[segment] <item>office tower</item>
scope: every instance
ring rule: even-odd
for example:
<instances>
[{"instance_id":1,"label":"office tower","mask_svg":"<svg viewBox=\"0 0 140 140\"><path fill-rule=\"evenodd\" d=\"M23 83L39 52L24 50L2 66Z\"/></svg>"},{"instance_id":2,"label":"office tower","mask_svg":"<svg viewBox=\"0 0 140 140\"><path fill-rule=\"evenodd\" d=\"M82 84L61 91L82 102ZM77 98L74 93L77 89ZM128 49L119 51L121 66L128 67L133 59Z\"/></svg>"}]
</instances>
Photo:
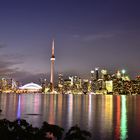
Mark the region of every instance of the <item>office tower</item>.
<instances>
[{"instance_id":1,"label":"office tower","mask_svg":"<svg viewBox=\"0 0 140 140\"><path fill-rule=\"evenodd\" d=\"M99 78L99 68L98 67L96 68L95 69L96 80L100 79Z\"/></svg>"},{"instance_id":2,"label":"office tower","mask_svg":"<svg viewBox=\"0 0 140 140\"><path fill-rule=\"evenodd\" d=\"M63 76L64 75L60 74L58 76L58 86L61 86L59 85L63 86L64 82Z\"/></svg>"},{"instance_id":3,"label":"office tower","mask_svg":"<svg viewBox=\"0 0 140 140\"><path fill-rule=\"evenodd\" d=\"M107 75L107 70L103 69L101 71L101 79L104 80L105 80L105 78Z\"/></svg>"},{"instance_id":4,"label":"office tower","mask_svg":"<svg viewBox=\"0 0 140 140\"><path fill-rule=\"evenodd\" d=\"M91 78L90 78L92 82L94 79L94 70L91 70L90 74L91 72Z\"/></svg>"},{"instance_id":5,"label":"office tower","mask_svg":"<svg viewBox=\"0 0 140 140\"><path fill-rule=\"evenodd\" d=\"M116 74L117 78L120 79L121 77L121 72L118 70Z\"/></svg>"}]
</instances>

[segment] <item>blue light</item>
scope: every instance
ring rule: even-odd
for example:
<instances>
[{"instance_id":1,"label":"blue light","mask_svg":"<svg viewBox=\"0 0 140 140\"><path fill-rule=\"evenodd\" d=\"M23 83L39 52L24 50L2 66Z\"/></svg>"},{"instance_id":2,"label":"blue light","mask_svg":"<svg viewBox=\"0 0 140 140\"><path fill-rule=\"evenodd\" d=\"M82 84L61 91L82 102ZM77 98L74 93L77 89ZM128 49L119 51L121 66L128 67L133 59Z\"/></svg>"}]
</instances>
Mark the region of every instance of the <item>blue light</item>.
<instances>
[{"instance_id":1,"label":"blue light","mask_svg":"<svg viewBox=\"0 0 140 140\"><path fill-rule=\"evenodd\" d=\"M17 115L17 119L20 119L21 114L20 105L20 94L18 97L18 104Z\"/></svg>"}]
</instances>

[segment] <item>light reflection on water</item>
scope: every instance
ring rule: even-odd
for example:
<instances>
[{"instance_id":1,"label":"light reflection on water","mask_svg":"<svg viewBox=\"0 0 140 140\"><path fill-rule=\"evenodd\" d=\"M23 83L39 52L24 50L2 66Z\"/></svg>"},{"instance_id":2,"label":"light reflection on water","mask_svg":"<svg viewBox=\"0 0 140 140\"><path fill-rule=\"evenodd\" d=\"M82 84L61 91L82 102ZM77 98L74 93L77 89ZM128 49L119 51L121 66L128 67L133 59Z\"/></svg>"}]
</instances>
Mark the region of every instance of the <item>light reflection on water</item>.
<instances>
[{"instance_id":1,"label":"light reflection on water","mask_svg":"<svg viewBox=\"0 0 140 140\"><path fill-rule=\"evenodd\" d=\"M120 125L121 131L121 140L125 140L127 137L127 116L126 111L127 113L126 102L126 96L123 95L121 101L121 127Z\"/></svg>"},{"instance_id":2,"label":"light reflection on water","mask_svg":"<svg viewBox=\"0 0 140 140\"><path fill-rule=\"evenodd\" d=\"M20 109L21 111L20 106L21 106L20 101L20 96L21 98L20 94L18 97L18 104L17 115L17 119L20 119L21 118L20 114L21 116L21 112Z\"/></svg>"},{"instance_id":3,"label":"light reflection on water","mask_svg":"<svg viewBox=\"0 0 140 140\"><path fill-rule=\"evenodd\" d=\"M2 109L2 113L0 115L0 119L5 118L10 120L14 120L17 118L25 119L34 126L40 127L43 121L47 121L48 123L55 124L62 126L65 130L69 129L73 125L77 124L83 129L89 130L92 134L92 139L96 140L96 139L100 140L105 139L106 140L114 139L118 140L119 139L124 140L129 139L133 139L133 136L138 136L134 139L138 139L140 127L140 113L139 109L140 101L140 96L127 96L121 95L123 96L99 95L56 95L34 94L23 94L19 95L15 94L0 94L0 108Z\"/></svg>"}]
</instances>

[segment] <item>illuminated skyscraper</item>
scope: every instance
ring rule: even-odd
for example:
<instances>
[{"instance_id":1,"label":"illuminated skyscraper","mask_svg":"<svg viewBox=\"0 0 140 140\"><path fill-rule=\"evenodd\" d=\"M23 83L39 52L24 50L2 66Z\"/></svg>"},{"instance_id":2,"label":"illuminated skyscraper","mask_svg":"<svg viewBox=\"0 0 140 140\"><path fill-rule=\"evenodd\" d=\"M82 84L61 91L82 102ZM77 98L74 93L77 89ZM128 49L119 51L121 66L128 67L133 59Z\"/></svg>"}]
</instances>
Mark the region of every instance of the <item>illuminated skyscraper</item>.
<instances>
[{"instance_id":1,"label":"illuminated skyscraper","mask_svg":"<svg viewBox=\"0 0 140 140\"><path fill-rule=\"evenodd\" d=\"M96 80L100 79L99 78L99 68L97 66L95 69Z\"/></svg>"},{"instance_id":2,"label":"illuminated skyscraper","mask_svg":"<svg viewBox=\"0 0 140 140\"><path fill-rule=\"evenodd\" d=\"M91 76L90 80L93 81L94 79L94 70L91 70L90 74L91 72Z\"/></svg>"},{"instance_id":3,"label":"illuminated skyscraper","mask_svg":"<svg viewBox=\"0 0 140 140\"><path fill-rule=\"evenodd\" d=\"M116 74L117 78L120 79L121 77L121 72L118 70Z\"/></svg>"},{"instance_id":4,"label":"illuminated skyscraper","mask_svg":"<svg viewBox=\"0 0 140 140\"><path fill-rule=\"evenodd\" d=\"M51 88L51 92L54 92L54 63L55 59L54 52L54 39L52 42L52 55L50 61L51 59L51 75L50 80Z\"/></svg>"},{"instance_id":5,"label":"illuminated skyscraper","mask_svg":"<svg viewBox=\"0 0 140 140\"><path fill-rule=\"evenodd\" d=\"M107 75L107 70L106 69L102 69L101 72L101 79L104 80L105 80L105 78Z\"/></svg>"},{"instance_id":6,"label":"illuminated skyscraper","mask_svg":"<svg viewBox=\"0 0 140 140\"><path fill-rule=\"evenodd\" d=\"M58 77L58 86L60 86L61 84L61 87L64 83L63 75L61 74L59 74Z\"/></svg>"}]
</instances>

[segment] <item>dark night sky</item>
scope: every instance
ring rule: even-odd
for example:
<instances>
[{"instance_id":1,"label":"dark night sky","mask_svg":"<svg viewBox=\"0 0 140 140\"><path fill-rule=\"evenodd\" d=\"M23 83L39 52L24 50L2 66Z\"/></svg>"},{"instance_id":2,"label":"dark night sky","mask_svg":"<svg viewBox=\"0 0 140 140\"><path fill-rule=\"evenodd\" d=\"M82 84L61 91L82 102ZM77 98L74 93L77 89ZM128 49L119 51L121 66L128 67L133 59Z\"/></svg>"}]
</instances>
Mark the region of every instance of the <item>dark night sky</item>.
<instances>
[{"instance_id":1,"label":"dark night sky","mask_svg":"<svg viewBox=\"0 0 140 140\"><path fill-rule=\"evenodd\" d=\"M18 80L31 81L40 77L46 76L49 80L50 70L51 44L53 38L55 38L55 54L56 58L55 65L55 70L56 74L60 73L67 74L78 74L82 77L89 77L91 69L98 67L101 69L106 69L111 72L115 72L119 69L126 69L132 78L140 73L140 64L140 2L137 0L1 0L0 3L0 75L14 78Z\"/></svg>"}]
</instances>

